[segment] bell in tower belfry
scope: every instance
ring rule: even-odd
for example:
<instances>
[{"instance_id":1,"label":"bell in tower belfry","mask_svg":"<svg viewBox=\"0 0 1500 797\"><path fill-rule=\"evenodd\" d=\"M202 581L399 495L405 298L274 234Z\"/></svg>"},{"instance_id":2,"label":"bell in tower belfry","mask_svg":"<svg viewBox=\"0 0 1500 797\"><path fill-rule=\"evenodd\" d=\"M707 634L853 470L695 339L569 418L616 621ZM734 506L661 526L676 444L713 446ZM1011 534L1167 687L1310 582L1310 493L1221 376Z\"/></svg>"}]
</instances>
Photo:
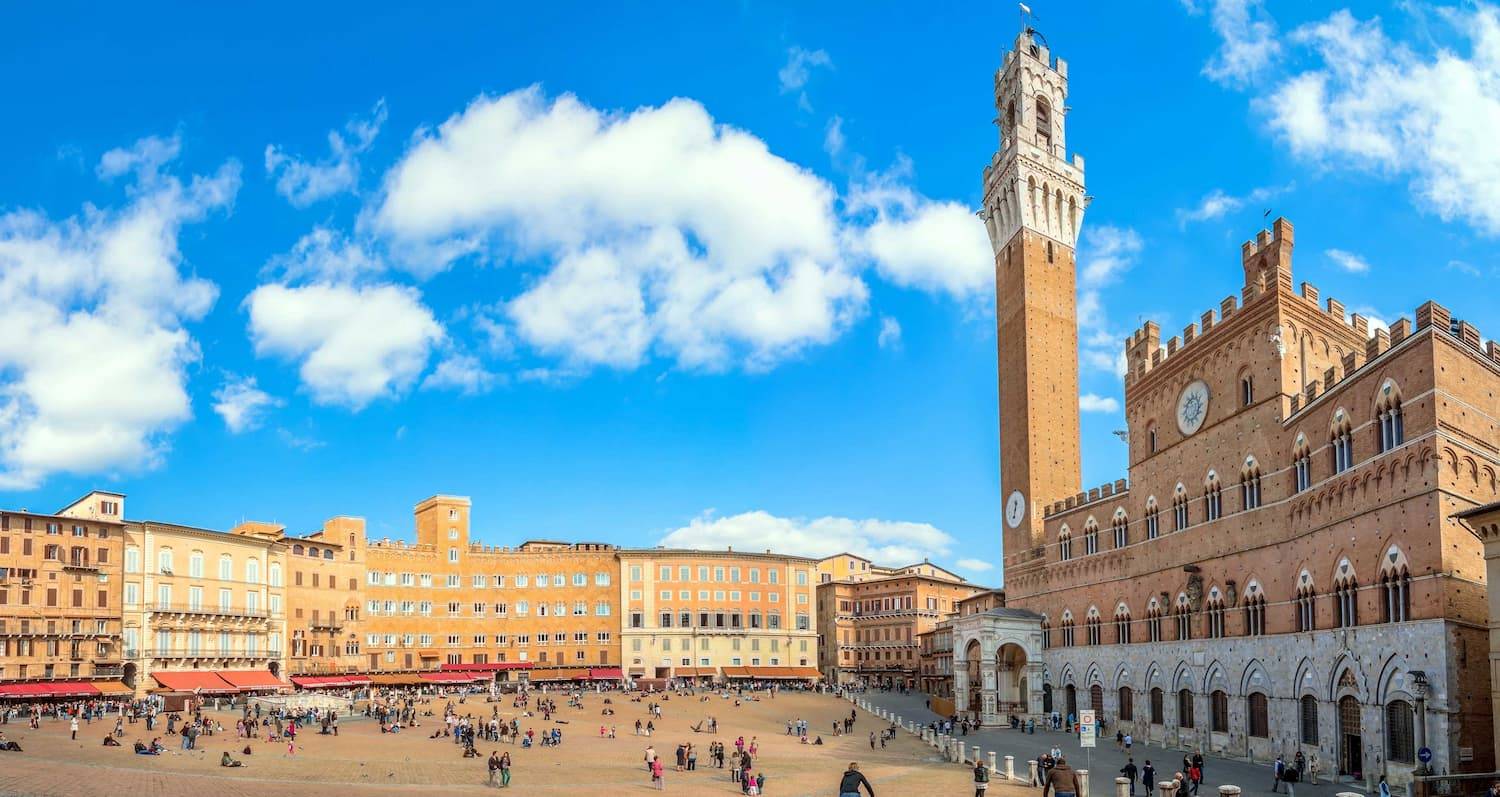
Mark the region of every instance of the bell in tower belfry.
<instances>
[{"instance_id":1,"label":"bell in tower belfry","mask_svg":"<svg viewBox=\"0 0 1500 797\"><path fill-rule=\"evenodd\" d=\"M1075 154L1069 161L1066 151L1068 63L1053 58L1043 36L1029 27L1019 35L993 80L1000 146L984 170L984 219L995 255L996 314L999 381L1001 481L1004 517L1004 554L1008 573L1042 561L1042 507L1079 491L1081 474L1075 251L1086 205L1083 158Z\"/></svg>"}]
</instances>

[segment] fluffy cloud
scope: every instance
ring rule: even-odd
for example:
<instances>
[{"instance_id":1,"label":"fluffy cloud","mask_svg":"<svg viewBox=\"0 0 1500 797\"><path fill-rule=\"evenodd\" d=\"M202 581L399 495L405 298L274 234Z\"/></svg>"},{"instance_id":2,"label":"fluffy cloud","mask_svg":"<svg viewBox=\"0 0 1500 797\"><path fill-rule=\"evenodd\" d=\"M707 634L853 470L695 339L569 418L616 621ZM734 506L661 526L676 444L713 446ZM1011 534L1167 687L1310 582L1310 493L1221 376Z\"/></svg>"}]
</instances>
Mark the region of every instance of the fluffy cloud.
<instances>
[{"instance_id":1,"label":"fluffy cloud","mask_svg":"<svg viewBox=\"0 0 1500 797\"><path fill-rule=\"evenodd\" d=\"M471 355L455 353L445 357L422 382L422 390L454 390L463 395L477 395L489 391L497 381L496 375L488 371L478 359Z\"/></svg>"},{"instance_id":2,"label":"fluffy cloud","mask_svg":"<svg viewBox=\"0 0 1500 797\"><path fill-rule=\"evenodd\" d=\"M897 285L970 298L988 294L994 283L994 258L985 230L970 208L954 202L928 200L909 186L911 163L903 158L890 171L875 174L853 187L846 203L851 213L865 218L869 223L850 229L851 249L870 259L883 277Z\"/></svg>"},{"instance_id":3,"label":"fluffy cloud","mask_svg":"<svg viewBox=\"0 0 1500 797\"><path fill-rule=\"evenodd\" d=\"M811 77L812 68L832 68L832 61L827 52L821 49L809 51L795 46L789 48L786 62L778 72L779 87L783 94L797 93L799 107L806 111L812 111L811 104L805 89Z\"/></svg>"},{"instance_id":4,"label":"fluffy cloud","mask_svg":"<svg viewBox=\"0 0 1500 797\"><path fill-rule=\"evenodd\" d=\"M1085 229L1079 253L1078 290L1078 319L1080 335L1080 359L1085 366L1123 376L1125 372L1123 345L1124 334L1111 329L1100 290L1133 266L1143 247L1140 237L1133 229L1102 225Z\"/></svg>"},{"instance_id":5,"label":"fluffy cloud","mask_svg":"<svg viewBox=\"0 0 1500 797\"><path fill-rule=\"evenodd\" d=\"M298 240L289 252L271 257L265 270L287 281L310 280L349 282L380 273L386 269L385 263L365 247L346 238L340 233L327 227L318 226Z\"/></svg>"},{"instance_id":6,"label":"fluffy cloud","mask_svg":"<svg viewBox=\"0 0 1500 797\"><path fill-rule=\"evenodd\" d=\"M813 519L779 517L763 511L753 511L731 516L718 516L709 511L691 521L688 525L670 532L658 544L669 547L710 549L732 547L741 550L769 550L811 557L821 557L847 551L889 566L899 566L930 557L945 557L957 544L952 536L929 524L869 519L861 520L838 517L825 517Z\"/></svg>"},{"instance_id":7,"label":"fluffy cloud","mask_svg":"<svg viewBox=\"0 0 1500 797\"><path fill-rule=\"evenodd\" d=\"M432 348L446 337L443 330L415 290L388 284L368 286L320 282L298 286L276 283L261 285L246 298L252 340L257 356L276 356L299 362L300 378L317 403L345 406L357 411L378 398L398 396L411 386L427 365Z\"/></svg>"},{"instance_id":8,"label":"fluffy cloud","mask_svg":"<svg viewBox=\"0 0 1500 797\"><path fill-rule=\"evenodd\" d=\"M887 316L881 316L877 340L878 346L883 349L900 348L902 341L902 327L897 319Z\"/></svg>"},{"instance_id":9,"label":"fluffy cloud","mask_svg":"<svg viewBox=\"0 0 1500 797\"><path fill-rule=\"evenodd\" d=\"M715 122L700 104L682 99L624 114L601 113L568 94L549 101L536 87L496 97L481 97L433 131L418 136L406 156L385 176L383 197L364 217L365 228L381 236L405 267L425 276L467 255L543 262L549 269L505 308L518 339L571 364L634 367L655 350L689 368L766 367L807 347L835 339L862 312L867 289L843 257L833 188L809 172L770 153L761 139Z\"/></svg>"},{"instance_id":10,"label":"fluffy cloud","mask_svg":"<svg viewBox=\"0 0 1500 797\"><path fill-rule=\"evenodd\" d=\"M1445 47L1426 54L1386 37L1378 20L1359 21L1347 9L1297 29L1290 38L1320 61L1314 68L1285 77L1262 105L1270 110L1270 125L1295 154L1322 164L1343 165L1408 179L1417 203L1446 220L1463 220L1488 235L1500 235L1500 147L1494 146L1495 131L1500 128L1500 11L1487 4L1444 10L1439 16L1471 43L1468 56Z\"/></svg>"},{"instance_id":11,"label":"fluffy cloud","mask_svg":"<svg viewBox=\"0 0 1500 797\"><path fill-rule=\"evenodd\" d=\"M1354 253L1344 250L1331 248L1325 251L1325 256L1339 268L1344 271L1356 274L1362 274L1369 271L1370 265L1365 259Z\"/></svg>"},{"instance_id":12,"label":"fluffy cloud","mask_svg":"<svg viewBox=\"0 0 1500 797\"><path fill-rule=\"evenodd\" d=\"M267 411L283 403L279 400L258 388L256 379L252 376L236 376L231 374L219 388L214 391L214 411L220 415L229 431L235 435L258 427Z\"/></svg>"},{"instance_id":13,"label":"fluffy cloud","mask_svg":"<svg viewBox=\"0 0 1500 797\"><path fill-rule=\"evenodd\" d=\"M1177 209L1176 214L1180 226L1185 226L1189 223L1213 220L1238 210L1248 204L1263 202L1293 188L1294 184L1289 183L1285 186L1256 188L1242 196L1234 196L1216 188L1204 196L1194 208Z\"/></svg>"},{"instance_id":14,"label":"fluffy cloud","mask_svg":"<svg viewBox=\"0 0 1500 797\"><path fill-rule=\"evenodd\" d=\"M86 474L154 467L167 447L167 433L192 416L185 371L200 355L185 325L204 317L217 298L217 286L186 271L177 241L182 226L230 206L241 182L238 164L229 161L212 174L184 180L163 172L180 149L176 139L146 138L129 148L111 150L102 157L96 172L105 179L128 177L126 203L116 210L86 206L80 215L56 221L37 211L17 210L0 215L0 319L0 487L25 490L57 472Z\"/></svg>"},{"instance_id":15,"label":"fluffy cloud","mask_svg":"<svg viewBox=\"0 0 1500 797\"><path fill-rule=\"evenodd\" d=\"M383 99L376 104L368 118L350 120L342 131L328 132L329 156L317 161L308 161L287 154L274 145L267 145L264 158L267 175L274 178L277 191L295 207L303 208L323 199L357 189L359 175L358 157L369 149L388 116Z\"/></svg>"},{"instance_id":16,"label":"fluffy cloud","mask_svg":"<svg viewBox=\"0 0 1500 797\"><path fill-rule=\"evenodd\" d=\"M1119 403L1115 398L1099 396L1091 393L1080 394L1080 410L1084 412L1109 413L1119 412Z\"/></svg>"},{"instance_id":17,"label":"fluffy cloud","mask_svg":"<svg viewBox=\"0 0 1500 797\"><path fill-rule=\"evenodd\" d=\"M1265 12L1259 0L1210 0L1209 7L1210 24L1221 39L1221 46L1201 70L1204 75L1221 84L1244 86L1268 67L1281 51L1281 46L1274 23ZM1202 13L1201 8L1194 2L1184 2L1185 9L1194 14Z\"/></svg>"}]
</instances>

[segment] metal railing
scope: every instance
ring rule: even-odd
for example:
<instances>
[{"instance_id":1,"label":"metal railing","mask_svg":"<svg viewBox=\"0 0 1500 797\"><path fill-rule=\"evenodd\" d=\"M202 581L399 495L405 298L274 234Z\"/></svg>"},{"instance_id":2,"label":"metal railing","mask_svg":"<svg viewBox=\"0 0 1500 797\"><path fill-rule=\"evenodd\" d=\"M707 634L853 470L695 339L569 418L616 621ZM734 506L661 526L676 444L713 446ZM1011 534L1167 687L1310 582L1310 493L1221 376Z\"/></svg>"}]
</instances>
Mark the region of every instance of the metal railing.
<instances>
[{"instance_id":1,"label":"metal railing","mask_svg":"<svg viewBox=\"0 0 1500 797\"><path fill-rule=\"evenodd\" d=\"M254 652L236 651L223 651L201 648L197 649L182 647L184 648L154 648L145 650L146 657L153 658L196 658L219 659L267 659L280 658L280 651L258 651ZM136 656L136 651L127 651L126 656L132 658Z\"/></svg>"}]
</instances>

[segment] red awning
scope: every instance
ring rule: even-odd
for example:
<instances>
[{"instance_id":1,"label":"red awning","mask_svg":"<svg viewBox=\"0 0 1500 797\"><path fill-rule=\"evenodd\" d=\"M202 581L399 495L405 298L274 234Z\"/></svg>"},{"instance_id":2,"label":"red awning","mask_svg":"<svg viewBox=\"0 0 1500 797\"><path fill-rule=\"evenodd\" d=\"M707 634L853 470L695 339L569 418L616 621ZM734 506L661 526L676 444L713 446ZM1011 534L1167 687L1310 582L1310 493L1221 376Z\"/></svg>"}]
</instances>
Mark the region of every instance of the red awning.
<instances>
[{"instance_id":1,"label":"red awning","mask_svg":"<svg viewBox=\"0 0 1500 797\"><path fill-rule=\"evenodd\" d=\"M235 693L239 689L223 679L215 671L201 670L186 670L182 671L155 671L150 674L164 690L180 692L195 692L209 694Z\"/></svg>"},{"instance_id":2,"label":"red awning","mask_svg":"<svg viewBox=\"0 0 1500 797\"><path fill-rule=\"evenodd\" d=\"M63 697L91 697L100 695L101 691L88 681L47 681L43 682L21 682L0 684L0 699L33 699Z\"/></svg>"},{"instance_id":3,"label":"red awning","mask_svg":"<svg viewBox=\"0 0 1500 797\"><path fill-rule=\"evenodd\" d=\"M337 676L344 685L351 686L361 686L370 685L371 681L368 676L360 675L346 675L344 676Z\"/></svg>"},{"instance_id":4,"label":"red awning","mask_svg":"<svg viewBox=\"0 0 1500 797\"><path fill-rule=\"evenodd\" d=\"M292 683L301 688L313 688L340 685L341 681L337 677L323 676L291 676Z\"/></svg>"},{"instance_id":5,"label":"red awning","mask_svg":"<svg viewBox=\"0 0 1500 797\"><path fill-rule=\"evenodd\" d=\"M483 674L456 672L443 672L426 672L418 673L419 677L426 681L438 683L469 683L486 678Z\"/></svg>"},{"instance_id":6,"label":"red awning","mask_svg":"<svg viewBox=\"0 0 1500 797\"><path fill-rule=\"evenodd\" d=\"M216 671L220 677L231 685L241 690L279 689L287 686L267 670L226 670L224 671Z\"/></svg>"},{"instance_id":7,"label":"red awning","mask_svg":"<svg viewBox=\"0 0 1500 797\"><path fill-rule=\"evenodd\" d=\"M617 667L603 667L601 668L590 668L588 674L589 680L619 680L623 678L623 672L621 668Z\"/></svg>"}]
</instances>

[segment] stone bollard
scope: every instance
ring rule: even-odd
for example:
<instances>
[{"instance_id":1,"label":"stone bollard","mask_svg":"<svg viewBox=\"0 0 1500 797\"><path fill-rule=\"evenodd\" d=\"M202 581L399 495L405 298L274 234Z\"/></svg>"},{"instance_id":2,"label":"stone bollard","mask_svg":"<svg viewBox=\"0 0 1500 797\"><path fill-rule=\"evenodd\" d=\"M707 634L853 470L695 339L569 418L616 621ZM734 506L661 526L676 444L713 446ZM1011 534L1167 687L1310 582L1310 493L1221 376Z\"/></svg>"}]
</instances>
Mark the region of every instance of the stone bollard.
<instances>
[{"instance_id":1,"label":"stone bollard","mask_svg":"<svg viewBox=\"0 0 1500 797\"><path fill-rule=\"evenodd\" d=\"M1339 792L1335 797L1364 797L1356 793L1350 792Z\"/></svg>"},{"instance_id":2,"label":"stone bollard","mask_svg":"<svg viewBox=\"0 0 1500 797\"><path fill-rule=\"evenodd\" d=\"M1079 789L1077 797L1089 797L1089 771L1081 769L1076 771L1078 785Z\"/></svg>"},{"instance_id":3,"label":"stone bollard","mask_svg":"<svg viewBox=\"0 0 1500 797\"><path fill-rule=\"evenodd\" d=\"M962 741L957 741L955 762L959 763L963 763L967 761L966 756L966 743Z\"/></svg>"},{"instance_id":4,"label":"stone bollard","mask_svg":"<svg viewBox=\"0 0 1500 797\"><path fill-rule=\"evenodd\" d=\"M971 748L970 759L967 760L972 760L975 765L978 765L982 760L982 753L980 748L976 745Z\"/></svg>"},{"instance_id":5,"label":"stone bollard","mask_svg":"<svg viewBox=\"0 0 1500 797\"><path fill-rule=\"evenodd\" d=\"M1178 786L1176 780L1168 780L1158 782L1158 792L1161 797L1176 797Z\"/></svg>"},{"instance_id":6,"label":"stone bollard","mask_svg":"<svg viewBox=\"0 0 1500 797\"><path fill-rule=\"evenodd\" d=\"M1131 778L1117 777L1115 781L1116 786L1115 797L1129 797L1130 789L1132 782Z\"/></svg>"},{"instance_id":7,"label":"stone bollard","mask_svg":"<svg viewBox=\"0 0 1500 797\"><path fill-rule=\"evenodd\" d=\"M1218 790L1220 797L1240 797L1241 791L1240 787L1232 785L1223 785L1218 787Z\"/></svg>"},{"instance_id":8,"label":"stone bollard","mask_svg":"<svg viewBox=\"0 0 1500 797\"><path fill-rule=\"evenodd\" d=\"M1037 783L1038 768L1038 764L1037 760L1028 760L1029 772L1029 776L1028 785L1032 785Z\"/></svg>"}]
</instances>

